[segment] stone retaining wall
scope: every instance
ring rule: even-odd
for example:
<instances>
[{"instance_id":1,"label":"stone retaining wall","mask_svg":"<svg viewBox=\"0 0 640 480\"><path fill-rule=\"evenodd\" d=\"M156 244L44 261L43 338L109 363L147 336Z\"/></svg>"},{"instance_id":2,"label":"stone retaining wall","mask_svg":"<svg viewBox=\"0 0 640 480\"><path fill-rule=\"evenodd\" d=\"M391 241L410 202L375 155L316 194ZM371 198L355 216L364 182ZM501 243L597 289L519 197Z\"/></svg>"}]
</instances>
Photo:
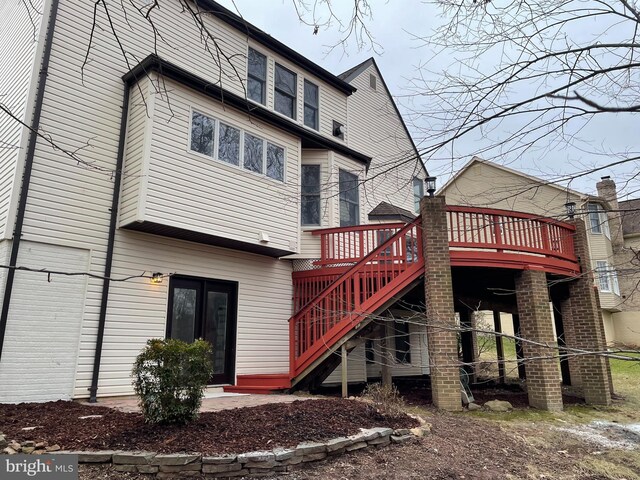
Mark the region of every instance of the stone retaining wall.
<instances>
[{"instance_id":1,"label":"stone retaining wall","mask_svg":"<svg viewBox=\"0 0 640 480\"><path fill-rule=\"evenodd\" d=\"M361 429L360 433L352 436L335 438L325 442L306 442L292 448L277 448L273 450L214 456L207 456L196 454L165 454L145 452L99 451L57 451L55 455L76 454L81 464L112 464L115 471L153 474L159 479L179 478L203 475L212 478L223 478L258 475L269 473L288 472L294 466L304 463L317 461L346 452L372 447L381 447L394 443L403 443L422 435L422 429L407 429L393 430L389 428L380 427L369 429Z\"/></svg>"}]
</instances>

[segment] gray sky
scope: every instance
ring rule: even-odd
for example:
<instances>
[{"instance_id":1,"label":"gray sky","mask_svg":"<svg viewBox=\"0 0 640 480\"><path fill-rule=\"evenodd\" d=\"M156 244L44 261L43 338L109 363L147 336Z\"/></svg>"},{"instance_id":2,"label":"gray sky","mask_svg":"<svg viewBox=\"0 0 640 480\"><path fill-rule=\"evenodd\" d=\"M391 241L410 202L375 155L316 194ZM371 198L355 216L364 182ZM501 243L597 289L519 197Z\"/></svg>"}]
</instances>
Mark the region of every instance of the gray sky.
<instances>
[{"instance_id":1,"label":"gray sky","mask_svg":"<svg viewBox=\"0 0 640 480\"><path fill-rule=\"evenodd\" d=\"M367 24L380 47L374 50L369 45L360 50L352 38L344 48L338 47L330 51L329 46L337 43L340 38L337 25L332 25L313 36L313 28L301 23L291 0L218 0L221 4L238 13L252 23L333 73L338 74L373 56L379 65L392 94L402 97L408 93L409 80L416 76L417 66L426 64L431 72L456 71L464 67L452 55L441 55L435 58L432 51L424 47L414 34L426 36L442 22L438 9L432 5L409 0L378 1L372 0L373 20ZM558 145L549 150L531 151L521 157L507 155L500 162L512 168L546 179L611 162L612 157L592 154L593 150L620 151L628 149L637 150L637 123L630 122L630 113L617 118L612 115L595 121L578 133L580 140L586 142L583 149ZM463 158L454 162L446 157L426 162L428 170L439 177L439 185L443 184L450 174L469 160L474 150L502 133L499 128L493 135L469 137L456 145L456 153ZM622 187L624 180L640 169L637 164L615 169L605 170L572 182L570 187L589 194L595 192L595 183L602 175L611 175ZM340 18L350 18L351 1L342 0L333 7ZM408 121L416 142L420 142L422 129L427 129L426 124ZM640 197L639 185L635 183L627 187L632 197ZM399 102L401 111L406 112L404 99Z\"/></svg>"}]
</instances>

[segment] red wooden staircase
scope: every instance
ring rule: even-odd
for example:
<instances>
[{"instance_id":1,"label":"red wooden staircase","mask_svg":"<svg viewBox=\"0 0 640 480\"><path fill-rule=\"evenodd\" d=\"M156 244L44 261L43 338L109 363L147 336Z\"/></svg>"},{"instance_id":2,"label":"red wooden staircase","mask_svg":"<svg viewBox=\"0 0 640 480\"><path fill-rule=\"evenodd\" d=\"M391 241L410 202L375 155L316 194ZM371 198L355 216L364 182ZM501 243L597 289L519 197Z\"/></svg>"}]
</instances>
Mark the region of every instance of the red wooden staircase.
<instances>
[{"instance_id":1,"label":"red wooden staircase","mask_svg":"<svg viewBox=\"0 0 640 480\"><path fill-rule=\"evenodd\" d=\"M300 308L289 321L290 369L289 374L238 376L237 385L225 387L225 391L244 393L265 393L292 388L311 373L331 356L342 344L357 334L373 315L387 308L398 300L424 273L420 230L422 221L418 218L409 224L375 225L321 231L322 257L317 263L321 268L300 273L298 277L294 274L295 305Z\"/></svg>"}]
</instances>

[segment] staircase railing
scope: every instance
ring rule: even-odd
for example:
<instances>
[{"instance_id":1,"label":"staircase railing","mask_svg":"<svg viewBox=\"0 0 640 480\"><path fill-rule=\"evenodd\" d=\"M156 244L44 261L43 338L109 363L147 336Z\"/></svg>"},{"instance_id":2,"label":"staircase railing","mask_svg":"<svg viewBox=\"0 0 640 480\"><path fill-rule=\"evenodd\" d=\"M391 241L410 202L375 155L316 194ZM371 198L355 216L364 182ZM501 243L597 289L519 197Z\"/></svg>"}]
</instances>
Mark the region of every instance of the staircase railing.
<instances>
[{"instance_id":1,"label":"staircase railing","mask_svg":"<svg viewBox=\"0 0 640 480\"><path fill-rule=\"evenodd\" d=\"M290 356L291 376L295 377L314 361L316 355L321 351L325 351L338 341L343 335L363 320L372 307L387 295L392 295L398 283L393 281L405 276L408 271L423 269L422 257L421 222L419 218L396 231L377 246L329 285L290 319Z\"/></svg>"}]
</instances>

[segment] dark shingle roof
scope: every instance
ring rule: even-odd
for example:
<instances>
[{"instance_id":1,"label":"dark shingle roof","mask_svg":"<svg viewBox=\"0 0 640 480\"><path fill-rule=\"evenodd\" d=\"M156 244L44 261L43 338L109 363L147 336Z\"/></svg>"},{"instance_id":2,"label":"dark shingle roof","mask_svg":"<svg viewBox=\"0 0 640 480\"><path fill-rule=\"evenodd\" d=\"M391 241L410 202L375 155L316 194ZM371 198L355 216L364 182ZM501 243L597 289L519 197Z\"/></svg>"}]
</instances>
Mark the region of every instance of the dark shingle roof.
<instances>
[{"instance_id":1,"label":"dark shingle roof","mask_svg":"<svg viewBox=\"0 0 640 480\"><path fill-rule=\"evenodd\" d=\"M398 207L386 202L381 202L368 214L369 220L379 220L392 221L394 220L406 222L412 221L416 216L414 213L408 210Z\"/></svg>"},{"instance_id":2,"label":"dark shingle roof","mask_svg":"<svg viewBox=\"0 0 640 480\"><path fill-rule=\"evenodd\" d=\"M620 212L621 216L623 235L627 235L640 233L640 199L631 199L633 200L620 201L618 205L620 210L629 210Z\"/></svg>"}]
</instances>

